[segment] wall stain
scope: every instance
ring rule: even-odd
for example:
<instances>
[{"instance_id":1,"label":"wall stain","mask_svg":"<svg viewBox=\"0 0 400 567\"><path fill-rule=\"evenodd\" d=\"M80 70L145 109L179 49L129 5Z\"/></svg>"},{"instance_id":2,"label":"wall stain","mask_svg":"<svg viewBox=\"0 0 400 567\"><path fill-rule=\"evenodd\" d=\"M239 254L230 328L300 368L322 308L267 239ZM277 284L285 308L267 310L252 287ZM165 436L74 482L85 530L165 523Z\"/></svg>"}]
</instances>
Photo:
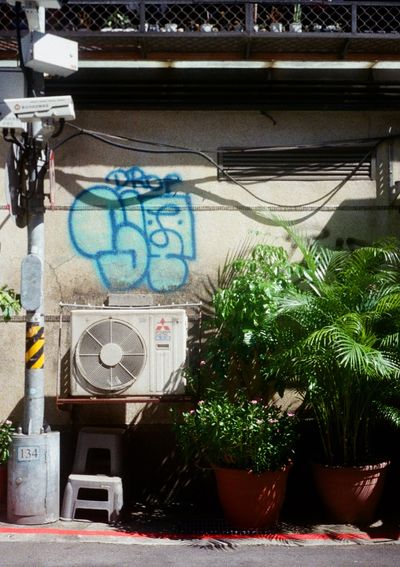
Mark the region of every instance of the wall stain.
<instances>
[{"instance_id":1,"label":"wall stain","mask_svg":"<svg viewBox=\"0 0 400 567\"><path fill-rule=\"evenodd\" d=\"M162 178L147 173L137 166L127 169L120 168L111 171L105 178L106 184L93 186L80 192L75 199L69 211L68 226L72 246L79 255L93 262L101 282L107 290L124 291L143 286L155 292L160 292L178 289L186 284L189 274L189 262L196 259L195 224L191 195L176 192L176 186L183 181L178 174L170 174Z\"/></svg>"}]
</instances>

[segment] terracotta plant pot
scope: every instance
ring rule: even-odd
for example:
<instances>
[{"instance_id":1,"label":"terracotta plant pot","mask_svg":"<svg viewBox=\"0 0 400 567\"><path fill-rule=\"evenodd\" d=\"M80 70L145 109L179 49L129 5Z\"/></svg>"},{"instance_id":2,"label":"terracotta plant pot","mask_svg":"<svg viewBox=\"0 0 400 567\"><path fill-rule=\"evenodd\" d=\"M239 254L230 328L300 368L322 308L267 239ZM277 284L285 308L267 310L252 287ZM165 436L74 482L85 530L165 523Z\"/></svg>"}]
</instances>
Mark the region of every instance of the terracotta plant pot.
<instances>
[{"instance_id":1,"label":"terracotta plant pot","mask_svg":"<svg viewBox=\"0 0 400 567\"><path fill-rule=\"evenodd\" d=\"M260 474L255 474L249 471L236 469L216 468L215 473L219 498L226 520L235 527L246 529L257 529L271 527L278 522L280 511L285 497L287 478L290 466L277 471L267 471Z\"/></svg>"},{"instance_id":2,"label":"terracotta plant pot","mask_svg":"<svg viewBox=\"0 0 400 567\"><path fill-rule=\"evenodd\" d=\"M0 467L0 508L5 507L7 502L7 464L1 464Z\"/></svg>"},{"instance_id":3,"label":"terracotta plant pot","mask_svg":"<svg viewBox=\"0 0 400 567\"><path fill-rule=\"evenodd\" d=\"M355 467L334 467L316 464L313 465L313 472L318 492L331 520L342 523L368 524L374 520L376 511L382 494L388 461L380 464Z\"/></svg>"}]
</instances>

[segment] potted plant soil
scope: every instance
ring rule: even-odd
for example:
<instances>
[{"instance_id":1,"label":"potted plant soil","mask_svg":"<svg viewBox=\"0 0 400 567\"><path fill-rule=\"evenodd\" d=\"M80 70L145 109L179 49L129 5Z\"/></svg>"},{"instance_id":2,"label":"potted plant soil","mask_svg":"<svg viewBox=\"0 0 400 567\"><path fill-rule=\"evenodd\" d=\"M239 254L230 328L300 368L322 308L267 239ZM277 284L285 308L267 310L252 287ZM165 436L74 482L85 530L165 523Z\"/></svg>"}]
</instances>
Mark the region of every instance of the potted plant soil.
<instances>
[{"instance_id":1,"label":"potted plant soil","mask_svg":"<svg viewBox=\"0 0 400 567\"><path fill-rule=\"evenodd\" d=\"M380 424L386 421L400 427L400 333L400 248L398 242L391 240L351 251L332 251L317 244L309 245L292 234L304 254L303 273L296 283L296 290L290 289L281 297L277 317L277 326L282 332L271 360L270 370L275 378L280 376L285 386L295 388L303 398L304 407L311 411L318 428L321 448L318 465L314 465L315 482L332 521L368 524L374 520L381 493L388 464L387 455L382 455L376 433Z\"/></svg>"}]
</instances>

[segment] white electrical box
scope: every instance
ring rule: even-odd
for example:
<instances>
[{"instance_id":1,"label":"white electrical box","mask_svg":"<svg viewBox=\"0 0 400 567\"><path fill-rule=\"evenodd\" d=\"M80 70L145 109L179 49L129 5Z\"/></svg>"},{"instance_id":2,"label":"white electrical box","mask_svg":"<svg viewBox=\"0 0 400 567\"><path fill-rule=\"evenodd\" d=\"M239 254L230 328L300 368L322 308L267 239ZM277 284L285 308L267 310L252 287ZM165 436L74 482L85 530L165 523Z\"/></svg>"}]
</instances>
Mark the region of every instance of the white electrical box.
<instances>
[{"instance_id":1,"label":"white electrical box","mask_svg":"<svg viewBox=\"0 0 400 567\"><path fill-rule=\"evenodd\" d=\"M185 390L185 383L182 371L186 358L187 328L187 315L183 309L162 309L149 309L91 310L87 309L71 311L70 392L71 396L121 396L168 395L183 394Z\"/></svg>"},{"instance_id":2,"label":"white electrical box","mask_svg":"<svg viewBox=\"0 0 400 567\"><path fill-rule=\"evenodd\" d=\"M34 31L27 34L22 40L22 49L24 62L25 66L30 68L37 72L60 76L68 76L78 70L78 43L61 37L50 34L44 34L38 31Z\"/></svg>"}]
</instances>

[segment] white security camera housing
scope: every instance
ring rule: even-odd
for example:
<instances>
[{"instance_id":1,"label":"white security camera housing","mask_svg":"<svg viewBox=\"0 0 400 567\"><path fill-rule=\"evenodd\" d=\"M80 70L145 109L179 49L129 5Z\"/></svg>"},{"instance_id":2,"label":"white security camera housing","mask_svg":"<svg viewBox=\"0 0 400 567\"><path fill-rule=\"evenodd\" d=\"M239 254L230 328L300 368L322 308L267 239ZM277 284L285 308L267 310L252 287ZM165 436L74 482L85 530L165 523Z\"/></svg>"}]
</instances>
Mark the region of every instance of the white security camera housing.
<instances>
[{"instance_id":1,"label":"white security camera housing","mask_svg":"<svg viewBox=\"0 0 400 567\"><path fill-rule=\"evenodd\" d=\"M33 122L39 119L54 119L75 120L74 105L71 96L54 96L52 97L37 97L27 98L5 99L4 101L17 118L23 122Z\"/></svg>"},{"instance_id":2,"label":"white security camera housing","mask_svg":"<svg viewBox=\"0 0 400 567\"><path fill-rule=\"evenodd\" d=\"M27 130L27 126L16 117L9 109L6 104L0 102L0 131L7 129L9 131L13 130L16 134L20 134Z\"/></svg>"},{"instance_id":3,"label":"white security camera housing","mask_svg":"<svg viewBox=\"0 0 400 567\"><path fill-rule=\"evenodd\" d=\"M59 76L68 76L78 70L78 43L55 35L41 33L37 31L32 31L22 39L22 48L24 65L38 72Z\"/></svg>"},{"instance_id":4,"label":"white security camera housing","mask_svg":"<svg viewBox=\"0 0 400 567\"><path fill-rule=\"evenodd\" d=\"M60 9L65 1L61 0L6 0L8 4L14 6L16 2L20 1L22 7L32 7L32 3L38 7L41 7L51 9Z\"/></svg>"}]
</instances>

